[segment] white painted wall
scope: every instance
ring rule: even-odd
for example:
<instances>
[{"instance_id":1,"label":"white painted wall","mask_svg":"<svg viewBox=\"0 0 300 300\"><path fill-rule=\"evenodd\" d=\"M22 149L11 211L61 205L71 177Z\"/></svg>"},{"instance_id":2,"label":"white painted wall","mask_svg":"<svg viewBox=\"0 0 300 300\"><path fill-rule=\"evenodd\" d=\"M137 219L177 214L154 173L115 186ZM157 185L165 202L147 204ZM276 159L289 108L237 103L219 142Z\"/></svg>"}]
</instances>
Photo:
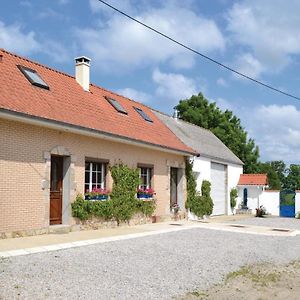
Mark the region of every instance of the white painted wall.
<instances>
[{"instance_id":1,"label":"white painted wall","mask_svg":"<svg viewBox=\"0 0 300 300\"><path fill-rule=\"evenodd\" d=\"M208 158L202 156L200 157L195 157L194 160L193 166L193 170L195 174L197 185L197 189L200 193L202 182L203 180L207 180L211 182L211 165L212 159ZM227 204L226 206L227 214L232 214L232 212L230 206L230 190L233 188L237 187L240 175L241 174L243 173L243 166L239 165L231 164L213 160L213 162L219 163L227 165Z\"/></svg>"},{"instance_id":2,"label":"white painted wall","mask_svg":"<svg viewBox=\"0 0 300 300\"><path fill-rule=\"evenodd\" d=\"M238 189L238 206L240 206L243 202L243 194L244 188L248 188L248 200L247 205L249 209L251 209L253 214L257 213L256 212L256 208L260 208L258 207L262 205L266 208L267 213L271 213L270 214L275 216L279 216L280 212L280 200L279 191L264 191L262 187L254 186L240 186Z\"/></svg>"},{"instance_id":3,"label":"white painted wall","mask_svg":"<svg viewBox=\"0 0 300 300\"><path fill-rule=\"evenodd\" d=\"M300 212L300 191L296 191L295 204L295 213L298 214L296 213Z\"/></svg>"},{"instance_id":4,"label":"white painted wall","mask_svg":"<svg viewBox=\"0 0 300 300\"><path fill-rule=\"evenodd\" d=\"M274 216L279 216L280 214L280 192L278 191L264 191L260 197L259 202L259 204L264 206L266 209L267 213L269 213Z\"/></svg>"},{"instance_id":5,"label":"white painted wall","mask_svg":"<svg viewBox=\"0 0 300 300\"><path fill-rule=\"evenodd\" d=\"M241 186L239 187L238 188L238 201L237 206L239 207L242 205L243 201L243 193L245 188L247 188L248 192L248 198L247 207L252 210L252 213L255 214L256 210L255 210L258 206L259 208L259 197L261 196L262 192L262 187L254 186Z\"/></svg>"},{"instance_id":6,"label":"white painted wall","mask_svg":"<svg viewBox=\"0 0 300 300\"><path fill-rule=\"evenodd\" d=\"M195 157L193 165L193 171L195 175L197 184L197 189L200 193L201 189L202 181L205 180L211 180L211 160L207 158L203 157Z\"/></svg>"},{"instance_id":7,"label":"white painted wall","mask_svg":"<svg viewBox=\"0 0 300 300\"><path fill-rule=\"evenodd\" d=\"M240 165L228 164L227 170L228 174L228 197L227 214L231 216L232 212L230 205L230 192L232 188L237 188L237 185L241 174L243 174L243 166Z\"/></svg>"}]
</instances>

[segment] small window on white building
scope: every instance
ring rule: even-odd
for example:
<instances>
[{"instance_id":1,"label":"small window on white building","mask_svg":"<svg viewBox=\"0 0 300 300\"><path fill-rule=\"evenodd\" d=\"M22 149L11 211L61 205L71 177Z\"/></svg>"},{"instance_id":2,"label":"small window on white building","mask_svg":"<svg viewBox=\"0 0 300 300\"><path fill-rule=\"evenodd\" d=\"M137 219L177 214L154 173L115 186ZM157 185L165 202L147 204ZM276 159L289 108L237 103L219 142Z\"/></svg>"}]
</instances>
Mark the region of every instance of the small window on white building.
<instances>
[{"instance_id":1,"label":"small window on white building","mask_svg":"<svg viewBox=\"0 0 300 300\"><path fill-rule=\"evenodd\" d=\"M139 188L144 190L152 188L151 185L152 172L152 168L148 167L139 167L140 173L141 182Z\"/></svg>"},{"instance_id":2,"label":"small window on white building","mask_svg":"<svg viewBox=\"0 0 300 300\"><path fill-rule=\"evenodd\" d=\"M93 190L95 188L100 188L105 189L106 187L105 179L106 177L106 163L94 162L86 161L85 166L85 192L89 192Z\"/></svg>"}]
</instances>

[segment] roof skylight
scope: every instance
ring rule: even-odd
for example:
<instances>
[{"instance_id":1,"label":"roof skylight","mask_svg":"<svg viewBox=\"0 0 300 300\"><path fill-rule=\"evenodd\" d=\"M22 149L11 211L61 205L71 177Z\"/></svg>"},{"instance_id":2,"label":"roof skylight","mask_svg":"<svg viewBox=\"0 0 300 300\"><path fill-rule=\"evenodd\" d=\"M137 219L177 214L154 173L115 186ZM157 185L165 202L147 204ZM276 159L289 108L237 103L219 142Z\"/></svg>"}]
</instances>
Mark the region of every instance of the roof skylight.
<instances>
[{"instance_id":1,"label":"roof skylight","mask_svg":"<svg viewBox=\"0 0 300 300\"><path fill-rule=\"evenodd\" d=\"M143 119L149 122L153 122L153 121L142 109L135 107L134 108L140 115Z\"/></svg>"},{"instance_id":2,"label":"roof skylight","mask_svg":"<svg viewBox=\"0 0 300 300\"><path fill-rule=\"evenodd\" d=\"M40 76L35 70L19 65L18 66L18 67L23 74L31 84L39 87L42 88L49 90L49 86L47 84Z\"/></svg>"},{"instance_id":3,"label":"roof skylight","mask_svg":"<svg viewBox=\"0 0 300 300\"><path fill-rule=\"evenodd\" d=\"M128 114L127 112L120 103L116 100L109 97L105 96L106 100L119 112L124 114Z\"/></svg>"}]
</instances>

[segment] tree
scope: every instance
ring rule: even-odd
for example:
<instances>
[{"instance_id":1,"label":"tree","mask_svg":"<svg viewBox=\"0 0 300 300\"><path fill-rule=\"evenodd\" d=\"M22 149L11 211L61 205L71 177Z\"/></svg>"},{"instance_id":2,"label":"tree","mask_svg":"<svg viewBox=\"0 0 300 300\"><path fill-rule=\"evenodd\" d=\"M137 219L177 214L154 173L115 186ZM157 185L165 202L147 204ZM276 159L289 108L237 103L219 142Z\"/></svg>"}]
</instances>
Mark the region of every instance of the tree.
<instances>
[{"instance_id":1,"label":"tree","mask_svg":"<svg viewBox=\"0 0 300 300\"><path fill-rule=\"evenodd\" d=\"M223 111L217 107L216 103L211 103L200 93L197 95L193 95L190 99L182 100L179 103L175 108L178 110L179 116L181 119L210 130L238 157L244 162L244 173L256 173L259 169L258 161L259 157L259 150L253 139L248 139L246 130L241 125L240 119L234 115L231 111L227 110Z\"/></svg>"},{"instance_id":2,"label":"tree","mask_svg":"<svg viewBox=\"0 0 300 300\"><path fill-rule=\"evenodd\" d=\"M271 189L276 190L280 190L282 186L282 183L277 173L272 164L274 162L266 162L264 163L260 163L259 166L259 173L266 173L268 177L269 187Z\"/></svg>"},{"instance_id":3,"label":"tree","mask_svg":"<svg viewBox=\"0 0 300 300\"><path fill-rule=\"evenodd\" d=\"M286 180L286 166L284 162L282 161L269 161L271 162L260 163L259 166L259 173L267 173L269 182L269 185L270 189L274 189L279 190L283 188L284 188Z\"/></svg>"},{"instance_id":4,"label":"tree","mask_svg":"<svg viewBox=\"0 0 300 300\"><path fill-rule=\"evenodd\" d=\"M293 190L297 190L300 189L300 165L292 164L291 164L287 171L288 173L288 174L285 181L285 188Z\"/></svg>"}]
</instances>

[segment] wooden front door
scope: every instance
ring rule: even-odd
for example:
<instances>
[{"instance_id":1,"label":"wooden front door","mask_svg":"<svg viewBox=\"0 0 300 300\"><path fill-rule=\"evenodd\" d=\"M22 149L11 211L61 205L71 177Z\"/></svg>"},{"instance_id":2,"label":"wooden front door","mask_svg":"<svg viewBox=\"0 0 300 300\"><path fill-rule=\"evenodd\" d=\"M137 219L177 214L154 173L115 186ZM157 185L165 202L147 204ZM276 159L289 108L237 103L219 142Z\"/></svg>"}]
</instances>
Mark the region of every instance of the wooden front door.
<instances>
[{"instance_id":1,"label":"wooden front door","mask_svg":"<svg viewBox=\"0 0 300 300\"><path fill-rule=\"evenodd\" d=\"M178 169L176 168L171 168L170 181L170 205L171 209L175 204L178 204L177 196L178 194L177 188L178 184Z\"/></svg>"},{"instance_id":2,"label":"wooden front door","mask_svg":"<svg viewBox=\"0 0 300 300\"><path fill-rule=\"evenodd\" d=\"M50 184L50 225L58 224L62 224L62 201L63 173L63 157L61 156L52 156L51 159L51 172L50 177L51 175Z\"/></svg>"}]
</instances>

